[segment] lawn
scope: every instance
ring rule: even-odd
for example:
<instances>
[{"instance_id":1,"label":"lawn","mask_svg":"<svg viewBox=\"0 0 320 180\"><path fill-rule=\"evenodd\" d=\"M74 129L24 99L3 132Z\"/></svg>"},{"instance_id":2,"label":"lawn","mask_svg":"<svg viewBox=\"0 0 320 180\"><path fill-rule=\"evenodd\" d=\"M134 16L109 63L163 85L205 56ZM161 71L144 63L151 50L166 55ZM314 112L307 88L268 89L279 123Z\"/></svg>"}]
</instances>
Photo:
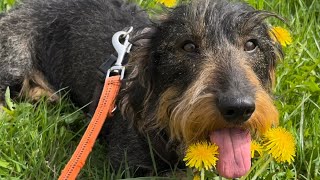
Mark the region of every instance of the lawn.
<instances>
[{"instance_id":1,"label":"lawn","mask_svg":"<svg viewBox=\"0 0 320 180\"><path fill-rule=\"evenodd\" d=\"M320 179L320 53L320 0L245 0L258 9L263 9L278 13L287 20L287 25L277 20L270 19L269 23L275 26L281 26L291 30L294 43L284 48L285 58L278 64L276 85L274 91L277 106L281 115L280 125L284 127L293 134L296 140L296 151L295 161L291 164L280 164L272 162L263 168L263 162L254 169L247 179L253 179L255 175L261 173L257 179L296 179L303 180ZM0 111L0 179L56 179L75 148L88 122L79 108L73 106L66 96L58 104L49 104L44 100L32 104L24 101L15 100L15 109L8 108L4 111ZM130 178L131 174L121 171L115 174L109 173L111 168L105 158L105 152L102 146L98 141L78 179L115 179L124 174L126 178ZM158 7L146 0L138 0L142 6L149 9L152 14L160 11ZM4 11L13 5L14 0L0 0L0 11Z\"/></svg>"}]
</instances>

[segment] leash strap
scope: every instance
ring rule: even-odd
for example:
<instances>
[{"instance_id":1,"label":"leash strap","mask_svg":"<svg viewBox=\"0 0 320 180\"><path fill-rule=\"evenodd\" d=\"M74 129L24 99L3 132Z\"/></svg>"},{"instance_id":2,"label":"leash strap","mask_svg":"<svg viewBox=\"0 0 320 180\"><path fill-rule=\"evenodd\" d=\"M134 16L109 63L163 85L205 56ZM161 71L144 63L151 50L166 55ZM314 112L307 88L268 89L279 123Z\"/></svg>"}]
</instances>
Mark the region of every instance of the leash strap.
<instances>
[{"instance_id":1,"label":"leash strap","mask_svg":"<svg viewBox=\"0 0 320 180\"><path fill-rule=\"evenodd\" d=\"M87 158L93 147L99 133L108 115L111 115L113 109L115 105L115 100L120 88L121 83L120 74L116 76L107 77L103 88L101 96L99 100L98 106L89 125L86 130L80 142L71 158L63 170L58 180L74 180L77 176L84 164Z\"/></svg>"},{"instance_id":2,"label":"leash strap","mask_svg":"<svg viewBox=\"0 0 320 180\"><path fill-rule=\"evenodd\" d=\"M125 54L129 53L132 45L129 41L129 34L133 29L131 26L128 31L120 31L115 33L112 38L112 42L113 46L117 52L118 56L113 66L109 68L106 74L106 77L101 96L99 100L97 108L90 123L85 132L79 144L76 149L71 158L63 170L58 180L73 180L77 177L93 147L99 133L108 115L111 115L113 110L115 106L116 97L120 91L121 81L124 77L125 72L125 68L122 64ZM112 62L110 61L109 65L113 64L115 58L111 58Z\"/></svg>"}]
</instances>

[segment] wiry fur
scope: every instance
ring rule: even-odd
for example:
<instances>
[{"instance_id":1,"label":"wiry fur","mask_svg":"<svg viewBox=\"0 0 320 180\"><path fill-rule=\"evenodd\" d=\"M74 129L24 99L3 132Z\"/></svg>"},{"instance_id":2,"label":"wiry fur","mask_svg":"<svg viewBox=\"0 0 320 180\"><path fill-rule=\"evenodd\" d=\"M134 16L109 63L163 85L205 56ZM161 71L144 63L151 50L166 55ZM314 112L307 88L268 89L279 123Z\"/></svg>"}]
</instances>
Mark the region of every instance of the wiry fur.
<instances>
[{"instance_id":1,"label":"wiry fur","mask_svg":"<svg viewBox=\"0 0 320 180\"><path fill-rule=\"evenodd\" d=\"M80 107L97 99L93 92L100 92L97 69L114 50L111 45L111 38L114 33L129 26L134 26L134 31L130 40L134 45L129 57L126 79L118 100L118 109L113 118L108 121L103 131L103 136L107 144L108 159L116 170L125 159L133 171L138 167L141 176L153 170L148 141L150 141L156 156L157 167L159 171L169 169L181 163L184 148L191 143L208 138L209 132L221 128L238 127L249 129L253 132L261 133L273 125L277 124L278 114L270 96L270 92L274 79L274 70L277 59L282 56L280 46L269 37L267 25L263 21L266 17L277 16L268 12L258 11L243 3L230 3L223 0L199 0L167 11L161 20L151 23L146 14L135 6L116 0L27 0L0 19L0 102L4 94L5 88L9 86L15 91L35 99L40 95L52 96L53 92L67 87L72 100ZM224 119L216 104L226 99L231 101L240 96L248 96L255 99L256 108L250 119L245 122L237 121L231 122ZM244 44L253 38L259 47L252 52L244 52ZM196 44L196 50L192 52L183 51L183 46L189 42Z\"/></svg>"}]
</instances>

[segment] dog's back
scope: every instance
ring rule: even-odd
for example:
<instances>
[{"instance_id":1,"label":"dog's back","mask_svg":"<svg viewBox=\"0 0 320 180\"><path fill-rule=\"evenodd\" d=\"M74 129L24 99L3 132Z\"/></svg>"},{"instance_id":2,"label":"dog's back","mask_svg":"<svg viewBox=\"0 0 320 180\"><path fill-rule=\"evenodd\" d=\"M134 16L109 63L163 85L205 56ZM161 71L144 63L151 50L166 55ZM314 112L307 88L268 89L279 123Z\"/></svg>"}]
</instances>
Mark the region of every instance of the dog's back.
<instances>
[{"instance_id":1,"label":"dog's back","mask_svg":"<svg viewBox=\"0 0 320 180\"><path fill-rule=\"evenodd\" d=\"M27 0L16 9L12 11L0 20L0 95L3 99L3 92L7 86L11 87L12 91L17 91L22 89L26 95L36 99L39 94L47 95L61 88L67 87L71 89L70 93L73 100L81 106L90 102L93 90L97 82L97 69L114 51L111 42L112 35L116 32L130 26L137 28L146 26L149 22L146 13L141 10L134 5L125 3L120 0L96 0L92 1L84 0Z\"/></svg>"}]
</instances>

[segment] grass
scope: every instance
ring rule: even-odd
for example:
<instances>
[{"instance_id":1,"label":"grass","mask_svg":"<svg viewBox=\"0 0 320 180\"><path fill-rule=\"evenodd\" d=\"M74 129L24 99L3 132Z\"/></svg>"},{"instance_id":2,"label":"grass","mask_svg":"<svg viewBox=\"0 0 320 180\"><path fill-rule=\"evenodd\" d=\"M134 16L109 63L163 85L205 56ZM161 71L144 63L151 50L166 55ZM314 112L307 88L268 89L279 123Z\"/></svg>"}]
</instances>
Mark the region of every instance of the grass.
<instances>
[{"instance_id":1,"label":"grass","mask_svg":"<svg viewBox=\"0 0 320 180\"><path fill-rule=\"evenodd\" d=\"M269 10L277 13L286 18L294 40L293 44L283 49L286 55L284 60L279 63L277 70L277 79L275 89L276 102L281 116L281 125L294 134L297 145L297 152L294 164L277 164L272 162L263 168L263 162L256 167L247 179L253 179L256 173L261 173L258 179L295 179L318 180L320 176L320 87L320 6L318 0L283 0L279 1L269 0L246 0L250 4L259 9ZM14 111L0 112L0 179L56 179L64 165L71 155L88 122L80 110L74 107L65 97L60 103L53 105L42 100L35 104L31 104L27 102L18 102ZM93 152L82 171L79 179L118 179L124 171L114 174L110 173L111 168L105 160L105 151L98 141ZM14 1L0 0L0 10L10 7ZM145 8L154 8L155 4L142 1ZM271 25L285 26L282 22L270 20ZM126 174L126 178L130 178L130 174Z\"/></svg>"},{"instance_id":2,"label":"grass","mask_svg":"<svg viewBox=\"0 0 320 180\"><path fill-rule=\"evenodd\" d=\"M6 10L10 9L16 2L16 0L0 0L0 12Z\"/></svg>"}]
</instances>

